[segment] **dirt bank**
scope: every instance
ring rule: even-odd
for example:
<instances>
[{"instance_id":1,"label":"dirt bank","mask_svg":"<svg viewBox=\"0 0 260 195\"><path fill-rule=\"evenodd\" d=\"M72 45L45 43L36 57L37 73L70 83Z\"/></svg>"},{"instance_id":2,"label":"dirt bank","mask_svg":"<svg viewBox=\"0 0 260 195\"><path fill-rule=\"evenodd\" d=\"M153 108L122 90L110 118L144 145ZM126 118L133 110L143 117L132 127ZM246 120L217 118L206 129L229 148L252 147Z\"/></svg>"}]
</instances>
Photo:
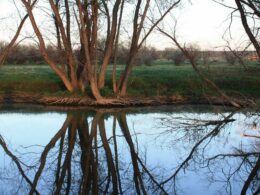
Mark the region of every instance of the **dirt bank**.
<instances>
[{"instance_id":1,"label":"dirt bank","mask_svg":"<svg viewBox=\"0 0 260 195\"><path fill-rule=\"evenodd\" d=\"M38 94L26 93L5 93L0 95L0 103L4 104L21 103L35 104L46 105L69 106L79 106L102 107L120 107L143 106L154 106L161 105L184 104L201 104L220 105L224 105L231 106L230 103L219 97L185 97L181 96L161 97L163 96L156 97L138 98L140 97L132 98L134 97L118 98L107 98L102 101L97 101L89 97L84 97L76 96L70 97L50 96L46 96ZM243 106L256 106L255 100L249 99L234 98L234 100Z\"/></svg>"}]
</instances>

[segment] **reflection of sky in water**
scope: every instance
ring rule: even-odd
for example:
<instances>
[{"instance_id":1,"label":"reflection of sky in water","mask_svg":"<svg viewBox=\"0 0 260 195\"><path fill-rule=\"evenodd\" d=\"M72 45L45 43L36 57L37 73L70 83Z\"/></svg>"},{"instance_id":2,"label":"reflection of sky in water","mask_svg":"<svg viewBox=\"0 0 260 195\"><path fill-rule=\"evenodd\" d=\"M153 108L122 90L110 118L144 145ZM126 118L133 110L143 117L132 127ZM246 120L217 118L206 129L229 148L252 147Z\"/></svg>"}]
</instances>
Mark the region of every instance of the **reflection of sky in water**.
<instances>
[{"instance_id":1,"label":"reflection of sky in water","mask_svg":"<svg viewBox=\"0 0 260 195\"><path fill-rule=\"evenodd\" d=\"M216 126L209 126L205 131L201 132L190 129L189 138L187 136L183 138L185 134L183 129L188 126L182 125L167 132L168 128L164 128L160 126L161 118L170 117L177 124L184 121L178 117L189 119L214 120L221 119L221 115L206 113L197 114L195 113L184 112L166 114L162 113L132 114L127 115L127 122L135 147L139 149L138 155L143 159L146 154L146 164L154 174L159 174L165 178L169 177L183 160L187 157L195 143L195 139L200 139L212 130ZM247 132L260 133L255 130L250 130L250 126L244 125L252 123L251 119L246 119L245 114L239 113L232 117L235 121L226 125L216 136L212 137L211 142L203 142L199 148L194 154L194 160L187 164L186 169L179 172L177 179L178 192L181 194L212 194L227 193L222 188L223 182L216 182L208 186L211 183L209 179L211 175L203 162L202 156L199 155L203 147L207 149L202 153L204 157L209 157L223 153L233 153L235 148L241 148L241 145L249 149L256 139L240 136L245 131ZM66 114L52 113L28 114L15 113L0 113L0 133L6 142L10 150L24 162L28 164L38 162L42 149L51 139L62 126L66 118ZM11 179L11 177L19 176L18 172L11 173L16 167L10 163L10 159L6 155L0 147L0 172L2 179L0 175L0 194L7 192L14 186L19 185L19 180ZM129 148L125 141L124 137L117 137L120 162L129 164L131 158L129 152ZM107 138L112 136L113 117L109 117L105 122ZM231 181L232 185L232 192L236 194L240 192L242 183L238 181ZM48 194L49 184L43 176L39 189L45 189L44 193ZM214 179L223 180L219 167L214 164L215 172ZM117 122L117 135L122 135ZM29 177L33 178L35 172L30 172ZM88 117L89 125L94 117ZM12 181L11 185L4 177L8 178ZM44 176L48 177L48 168ZM229 162L236 164L236 159ZM109 146L113 149L113 143ZM6 170L10 170L10 173L6 173ZM223 163L218 166L225 166ZM76 175L78 170L74 170ZM20 194L25 192L19 191ZM14 185L14 181L18 182ZM223 115L228 115L228 112ZM167 187L172 188L172 186Z\"/></svg>"},{"instance_id":2,"label":"reflection of sky in water","mask_svg":"<svg viewBox=\"0 0 260 195\"><path fill-rule=\"evenodd\" d=\"M12 146L17 146L21 145L25 146L30 145L45 145L54 135L61 127L66 118L66 114L47 113L41 114L20 114L13 113L9 114L0 114L0 132L3 137L10 142Z\"/></svg>"}]
</instances>

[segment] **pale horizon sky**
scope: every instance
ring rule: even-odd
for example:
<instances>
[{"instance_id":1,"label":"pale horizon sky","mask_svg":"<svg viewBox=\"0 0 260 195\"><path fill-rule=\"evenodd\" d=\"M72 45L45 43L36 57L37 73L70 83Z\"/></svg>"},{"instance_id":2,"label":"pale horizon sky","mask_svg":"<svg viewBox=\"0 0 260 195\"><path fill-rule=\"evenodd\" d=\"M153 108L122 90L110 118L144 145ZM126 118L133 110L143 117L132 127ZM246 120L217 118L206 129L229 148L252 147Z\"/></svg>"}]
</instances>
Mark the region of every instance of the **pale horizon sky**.
<instances>
[{"instance_id":1,"label":"pale horizon sky","mask_svg":"<svg viewBox=\"0 0 260 195\"><path fill-rule=\"evenodd\" d=\"M192 4L187 3L180 9L174 9L173 11L174 17L178 19L177 30L177 34L180 41L184 44L194 44L198 45L202 49L209 49L211 50L226 45L226 44L222 37L224 31L228 28L229 22L227 19L231 11L231 10L220 5L216 3L211 0L192 0ZM6 41L11 38L16 27L19 22L17 13L15 14L16 9L14 5L12 0L0 0L0 18L5 18L4 20L0 20L0 41L4 40ZM244 30L238 17L237 19L233 21L232 30L232 43L234 47L235 47L245 40L247 40ZM146 44L152 46L162 49L173 46L172 45L171 41L158 33L154 33L147 41ZM22 32L21 37L33 34L31 29L29 20L28 20ZM174 26L174 22L170 19L165 20L165 26ZM15 0L17 4L21 5L20 1ZM230 39L227 32L226 38ZM234 2L230 0L226 2ZM23 14L25 11L21 9Z\"/></svg>"}]
</instances>

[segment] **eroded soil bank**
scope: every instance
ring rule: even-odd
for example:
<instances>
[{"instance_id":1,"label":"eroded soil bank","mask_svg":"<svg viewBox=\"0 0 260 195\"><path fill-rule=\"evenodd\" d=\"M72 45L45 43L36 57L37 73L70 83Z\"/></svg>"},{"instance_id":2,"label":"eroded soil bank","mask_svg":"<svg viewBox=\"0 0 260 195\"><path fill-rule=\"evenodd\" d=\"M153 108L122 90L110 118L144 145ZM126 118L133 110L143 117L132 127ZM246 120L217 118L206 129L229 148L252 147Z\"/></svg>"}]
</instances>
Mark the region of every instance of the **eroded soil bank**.
<instances>
[{"instance_id":1,"label":"eroded soil bank","mask_svg":"<svg viewBox=\"0 0 260 195\"><path fill-rule=\"evenodd\" d=\"M164 96L160 96L144 98L140 97L111 98L107 98L101 101L97 101L89 97L71 96L66 97L56 96L46 96L38 94L28 93L12 93L8 94L0 94L0 103L4 104L21 103L36 104L45 105L68 106L74 106L78 107L78 106L101 107L121 107L144 106L172 105L175 104L196 104L222 105L231 106L231 104L223 98L214 96L194 97L172 96L168 97ZM237 98L231 98L238 103L243 107L248 106L259 106L259 99Z\"/></svg>"}]
</instances>

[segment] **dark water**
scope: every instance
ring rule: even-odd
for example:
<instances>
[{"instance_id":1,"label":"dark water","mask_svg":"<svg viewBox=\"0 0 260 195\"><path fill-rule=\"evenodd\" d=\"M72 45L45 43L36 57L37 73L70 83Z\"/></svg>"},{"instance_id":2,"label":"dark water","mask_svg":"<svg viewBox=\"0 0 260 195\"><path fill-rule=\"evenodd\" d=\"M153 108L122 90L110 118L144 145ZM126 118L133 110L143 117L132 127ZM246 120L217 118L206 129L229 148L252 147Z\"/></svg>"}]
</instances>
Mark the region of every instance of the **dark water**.
<instances>
[{"instance_id":1,"label":"dark water","mask_svg":"<svg viewBox=\"0 0 260 195\"><path fill-rule=\"evenodd\" d=\"M260 179L260 117L259 112L242 110L236 112L218 107L166 107L127 109L78 110L62 111L56 108L47 109L40 107L17 106L8 108L2 107L0 113L0 195L27 194L148 194L259 194Z\"/></svg>"}]
</instances>

